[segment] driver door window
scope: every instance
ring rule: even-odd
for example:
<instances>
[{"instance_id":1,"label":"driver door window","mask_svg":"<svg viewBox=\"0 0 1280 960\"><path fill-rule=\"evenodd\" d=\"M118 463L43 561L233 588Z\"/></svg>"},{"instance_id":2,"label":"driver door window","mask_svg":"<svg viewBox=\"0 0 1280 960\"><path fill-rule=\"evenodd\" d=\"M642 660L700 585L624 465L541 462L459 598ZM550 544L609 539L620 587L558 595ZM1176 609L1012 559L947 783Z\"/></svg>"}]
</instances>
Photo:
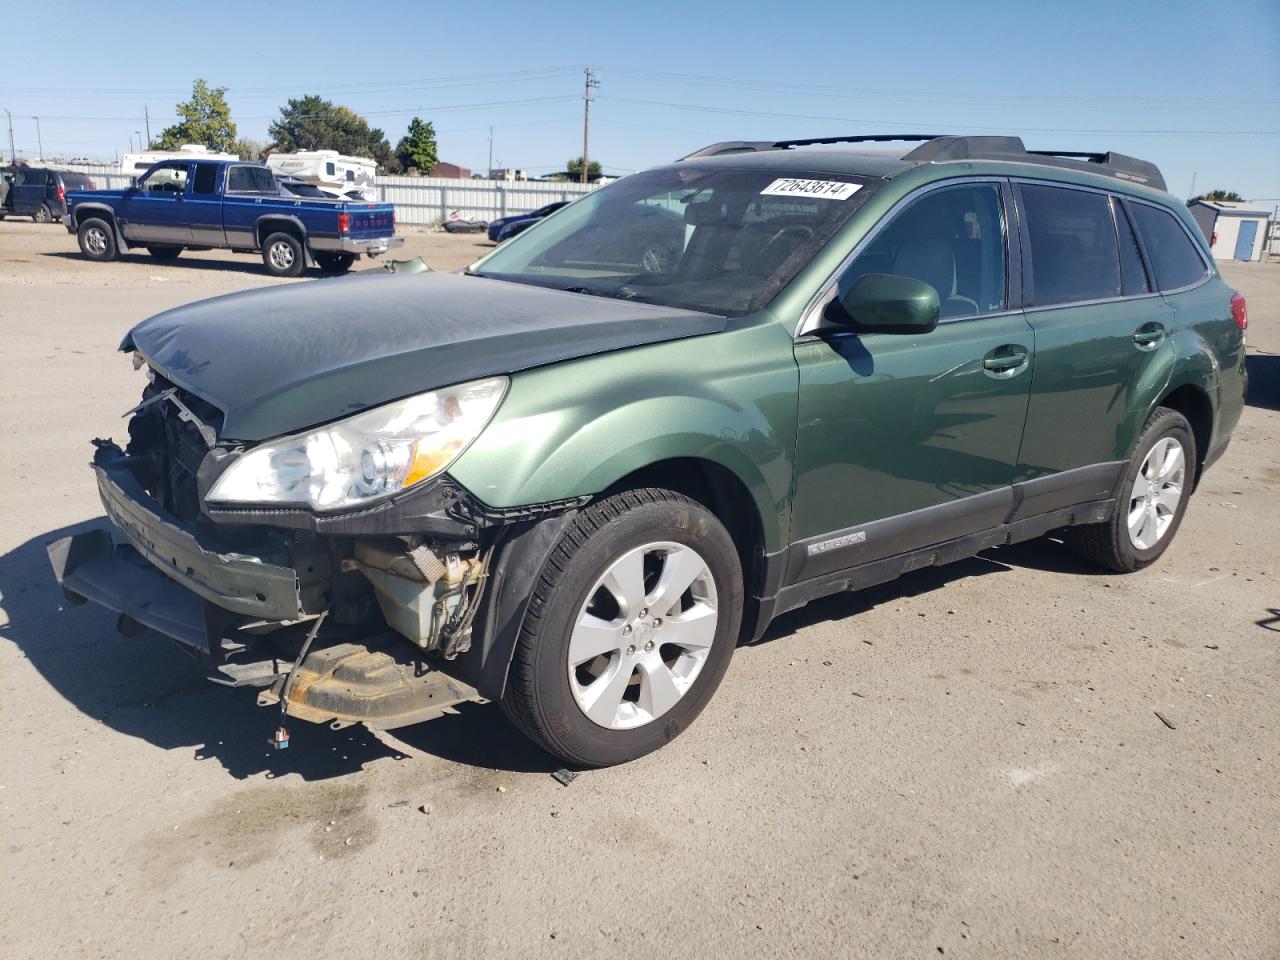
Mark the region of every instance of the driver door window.
<instances>
[{"instance_id":1,"label":"driver door window","mask_svg":"<svg viewBox=\"0 0 1280 960\"><path fill-rule=\"evenodd\" d=\"M1000 312L1006 308L1006 267L1004 225L999 185L993 183L972 183L932 190L902 209L873 239L839 280L842 295L861 275L882 274L905 276L924 281L937 289L942 320Z\"/></svg>"},{"instance_id":2,"label":"driver door window","mask_svg":"<svg viewBox=\"0 0 1280 960\"><path fill-rule=\"evenodd\" d=\"M188 166L184 165L164 166L153 169L139 181L139 190L151 197L165 198L178 196L185 192L188 176Z\"/></svg>"}]
</instances>

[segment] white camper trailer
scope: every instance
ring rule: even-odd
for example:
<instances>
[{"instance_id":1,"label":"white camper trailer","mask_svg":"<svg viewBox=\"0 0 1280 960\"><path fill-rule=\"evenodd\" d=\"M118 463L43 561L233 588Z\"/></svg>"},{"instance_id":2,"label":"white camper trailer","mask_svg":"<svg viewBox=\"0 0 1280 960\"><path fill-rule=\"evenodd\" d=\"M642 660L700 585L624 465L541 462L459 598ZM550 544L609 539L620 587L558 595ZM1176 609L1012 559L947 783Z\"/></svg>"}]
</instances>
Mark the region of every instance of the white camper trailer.
<instances>
[{"instance_id":1,"label":"white camper trailer","mask_svg":"<svg viewBox=\"0 0 1280 960\"><path fill-rule=\"evenodd\" d=\"M336 150L318 150L293 153L273 153L266 158L266 164L280 177L290 177L311 184L336 197L352 198L353 192L367 200L377 200L374 178L376 174L376 163L373 159L341 155Z\"/></svg>"},{"instance_id":2,"label":"white camper trailer","mask_svg":"<svg viewBox=\"0 0 1280 960\"><path fill-rule=\"evenodd\" d=\"M177 150L150 150L137 153L125 154L120 160L121 171L125 176L138 177L153 165L166 160L187 158L192 159L239 160L238 155L211 151L207 147L197 144L184 144Z\"/></svg>"}]
</instances>

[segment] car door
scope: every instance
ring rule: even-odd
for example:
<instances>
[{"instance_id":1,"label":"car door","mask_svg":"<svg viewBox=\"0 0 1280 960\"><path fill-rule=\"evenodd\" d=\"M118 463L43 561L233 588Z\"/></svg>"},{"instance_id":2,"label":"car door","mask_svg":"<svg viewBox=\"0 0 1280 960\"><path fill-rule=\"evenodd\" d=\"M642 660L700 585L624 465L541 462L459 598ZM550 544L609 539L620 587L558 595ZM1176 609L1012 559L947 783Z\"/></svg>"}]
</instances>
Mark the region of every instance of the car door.
<instances>
[{"instance_id":1,"label":"car door","mask_svg":"<svg viewBox=\"0 0 1280 960\"><path fill-rule=\"evenodd\" d=\"M131 241L161 245L185 245L191 241L191 232L186 220L185 203L191 164L185 161L167 161L151 168L125 196L122 205L121 225L127 239Z\"/></svg>"},{"instance_id":2,"label":"car door","mask_svg":"<svg viewBox=\"0 0 1280 960\"><path fill-rule=\"evenodd\" d=\"M43 169L19 168L16 173L13 189L13 209L16 214L34 215L44 202L48 179L48 172Z\"/></svg>"},{"instance_id":3,"label":"car door","mask_svg":"<svg viewBox=\"0 0 1280 960\"><path fill-rule=\"evenodd\" d=\"M1036 370L1018 471L1018 483L1026 485L1025 511L1043 512L1077 503L1109 498L1133 439L1132 408L1148 367L1159 359L1173 325L1173 310L1153 287L1125 205L1101 190L1024 180L1016 184L1024 233L1024 293L1026 316L1035 334Z\"/></svg>"},{"instance_id":4,"label":"car door","mask_svg":"<svg viewBox=\"0 0 1280 960\"><path fill-rule=\"evenodd\" d=\"M937 290L942 312L936 329L924 334L863 333L835 326L798 339L795 350L799 368L798 431L792 555L787 576L794 582L1000 525L1010 510L1014 472L1025 420L1034 359L1030 329L1018 308L1018 237L1007 228L1012 197L1006 184L994 177L938 184L901 203L862 244L839 277L825 309L838 309L838 296L865 273L901 275L925 281Z\"/></svg>"},{"instance_id":5,"label":"car door","mask_svg":"<svg viewBox=\"0 0 1280 960\"><path fill-rule=\"evenodd\" d=\"M198 162L193 164L192 180L185 201L185 218L191 233L191 240L194 245L219 247L225 244L222 197L218 182L223 166L215 162Z\"/></svg>"}]
</instances>

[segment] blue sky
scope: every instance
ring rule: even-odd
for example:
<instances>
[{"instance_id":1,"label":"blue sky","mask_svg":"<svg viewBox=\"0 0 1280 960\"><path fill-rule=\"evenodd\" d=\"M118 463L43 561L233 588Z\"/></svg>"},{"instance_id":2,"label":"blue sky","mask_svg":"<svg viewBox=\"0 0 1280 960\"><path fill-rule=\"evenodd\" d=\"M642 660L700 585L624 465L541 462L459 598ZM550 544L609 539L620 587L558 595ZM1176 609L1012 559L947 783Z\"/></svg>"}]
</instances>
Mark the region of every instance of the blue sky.
<instances>
[{"instance_id":1,"label":"blue sky","mask_svg":"<svg viewBox=\"0 0 1280 960\"><path fill-rule=\"evenodd\" d=\"M488 126L494 126L494 164L548 172L582 151L582 67L595 68L601 84L592 107L592 157L617 174L661 163L713 141L877 132L1020 134L1031 148L1115 150L1158 162L1176 195L1220 187L1272 203L1280 201L1280 2L1273 0L1006 2L747 2L562 4L362 4L349 2L168 4L59 1L52 45L13 42L37 7L1 0L9 40L0 67L0 106L11 110L19 154L36 155L36 114L46 153L107 158L126 149L147 105L156 135L197 76L225 87L241 134L260 140L286 98L315 92L350 106L396 141L414 113L435 122L443 158L481 171L488 164Z\"/></svg>"}]
</instances>

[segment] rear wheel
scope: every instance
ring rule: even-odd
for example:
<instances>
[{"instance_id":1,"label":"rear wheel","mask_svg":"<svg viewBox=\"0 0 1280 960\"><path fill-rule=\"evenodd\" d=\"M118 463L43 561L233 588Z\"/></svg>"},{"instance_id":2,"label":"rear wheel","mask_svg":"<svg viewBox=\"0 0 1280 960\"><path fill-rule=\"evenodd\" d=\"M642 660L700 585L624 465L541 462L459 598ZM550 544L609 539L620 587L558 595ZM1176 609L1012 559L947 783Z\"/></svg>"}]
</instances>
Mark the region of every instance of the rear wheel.
<instances>
[{"instance_id":1,"label":"rear wheel","mask_svg":"<svg viewBox=\"0 0 1280 960\"><path fill-rule=\"evenodd\" d=\"M331 254L318 254L314 257L322 272L333 274L339 274L347 272L352 267L356 258L354 254L347 253Z\"/></svg>"},{"instance_id":2,"label":"rear wheel","mask_svg":"<svg viewBox=\"0 0 1280 960\"><path fill-rule=\"evenodd\" d=\"M146 248L152 257L159 260L174 260L179 256L183 249L181 246L150 246Z\"/></svg>"},{"instance_id":3,"label":"rear wheel","mask_svg":"<svg viewBox=\"0 0 1280 960\"><path fill-rule=\"evenodd\" d=\"M304 270L305 262L301 242L292 234L278 232L268 236L262 246L262 257L268 273L278 277L296 277Z\"/></svg>"},{"instance_id":4,"label":"rear wheel","mask_svg":"<svg viewBox=\"0 0 1280 960\"><path fill-rule=\"evenodd\" d=\"M1113 516L1107 522L1076 527L1068 531L1068 542L1084 558L1116 572L1132 572L1154 563L1171 543L1185 513L1196 477L1196 448L1193 431L1183 415L1169 408L1158 408L1148 420L1135 446L1134 453L1124 477Z\"/></svg>"},{"instance_id":5,"label":"rear wheel","mask_svg":"<svg viewBox=\"0 0 1280 960\"><path fill-rule=\"evenodd\" d=\"M114 230L110 224L100 218L90 218L80 224L77 231L78 243L83 254L88 258L95 261L108 261L116 259L117 251Z\"/></svg>"},{"instance_id":6,"label":"rear wheel","mask_svg":"<svg viewBox=\"0 0 1280 960\"><path fill-rule=\"evenodd\" d=\"M34 222L41 223L49 223L53 221L53 215L51 210L47 204L42 204L38 210L32 215Z\"/></svg>"},{"instance_id":7,"label":"rear wheel","mask_svg":"<svg viewBox=\"0 0 1280 960\"><path fill-rule=\"evenodd\" d=\"M576 766L597 767L625 762L649 753L673 739L697 717L718 686L733 653L741 623L743 588L738 551L724 526L703 506L670 490L642 489L618 494L585 509L568 528L543 569L522 626L503 701L504 711L524 733L545 749Z\"/></svg>"}]
</instances>

